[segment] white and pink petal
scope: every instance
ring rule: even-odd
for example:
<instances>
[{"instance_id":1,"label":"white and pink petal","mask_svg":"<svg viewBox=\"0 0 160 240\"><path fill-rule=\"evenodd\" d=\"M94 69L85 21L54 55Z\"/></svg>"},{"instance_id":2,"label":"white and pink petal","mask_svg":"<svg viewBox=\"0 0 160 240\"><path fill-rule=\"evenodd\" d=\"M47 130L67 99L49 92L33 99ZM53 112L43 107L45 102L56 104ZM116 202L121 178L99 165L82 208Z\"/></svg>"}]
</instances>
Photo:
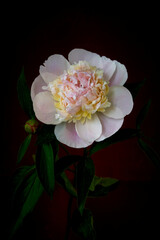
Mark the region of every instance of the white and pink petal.
<instances>
[{"instance_id":1,"label":"white and pink petal","mask_svg":"<svg viewBox=\"0 0 160 240\"><path fill-rule=\"evenodd\" d=\"M119 107L111 105L111 106L106 108L105 112L103 112L104 115L108 117L116 119L120 119L124 117L124 114Z\"/></svg>"},{"instance_id":2,"label":"white and pink petal","mask_svg":"<svg viewBox=\"0 0 160 240\"><path fill-rule=\"evenodd\" d=\"M57 76L59 76L63 74L69 67L70 65L67 59L63 56L58 54L55 54L51 56L44 62L44 67L42 64L40 67L40 74L44 80L47 84L57 78Z\"/></svg>"},{"instance_id":3,"label":"white and pink petal","mask_svg":"<svg viewBox=\"0 0 160 240\"><path fill-rule=\"evenodd\" d=\"M70 147L77 148L84 148L92 144L93 143L89 141L89 142L84 140L79 137L75 128L75 124L73 123L67 123L63 122L58 125L55 126L55 135L57 139L57 140L66 145Z\"/></svg>"},{"instance_id":4,"label":"white and pink petal","mask_svg":"<svg viewBox=\"0 0 160 240\"><path fill-rule=\"evenodd\" d=\"M90 65L95 66L102 69L103 67L102 59L101 59L100 55L97 54L83 49L79 49L78 48L71 50L68 56L69 61L71 64L78 63L80 61L87 61Z\"/></svg>"},{"instance_id":5,"label":"white and pink petal","mask_svg":"<svg viewBox=\"0 0 160 240\"><path fill-rule=\"evenodd\" d=\"M122 64L115 60L114 61L116 65L116 68L114 73L111 79L110 80L109 86L115 86L115 85L119 86L123 86L126 81L127 81L128 75L127 70L125 66L125 65Z\"/></svg>"},{"instance_id":6,"label":"white and pink petal","mask_svg":"<svg viewBox=\"0 0 160 240\"><path fill-rule=\"evenodd\" d=\"M102 126L100 121L97 115L98 114L93 114L91 119L86 119L85 123L81 123L81 121L77 121L75 124L75 126L78 136L82 139L88 142L92 142L96 140L98 138L99 138L102 132Z\"/></svg>"},{"instance_id":7,"label":"white and pink petal","mask_svg":"<svg viewBox=\"0 0 160 240\"><path fill-rule=\"evenodd\" d=\"M115 61L113 61L110 59L104 56L102 56L103 70L103 76L105 81L108 82L110 80L114 73L116 69L116 65Z\"/></svg>"},{"instance_id":8,"label":"white and pink petal","mask_svg":"<svg viewBox=\"0 0 160 240\"><path fill-rule=\"evenodd\" d=\"M118 119L119 118L125 117L127 115L132 111L133 107L133 99L131 94L128 89L122 86L113 86L109 88L108 99L110 103L111 101L111 107L106 108L106 110L104 113L106 116Z\"/></svg>"},{"instance_id":9,"label":"white and pink petal","mask_svg":"<svg viewBox=\"0 0 160 240\"><path fill-rule=\"evenodd\" d=\"M43 92L44 91L43 87L45 86L46 87L47 86L42 77L40 75L36 78L35 79L32 84L31 89L31 97L33 102L34 97L40 92Z\"/></svg>"},{"instance_id":10,"label":"white and pink petal","mask_svg":"<svg viewBox=\"0 0 160 240\"><path fill-rule=\"evenodd\" d=\"M95 140L98 142L103 140L111 136L115 133L120 129L122 125L124 120L123 118L121 119L116 119L110 118L106 116L102 113L98 113L98 116L100 120L102 127L102 132L99 138Z\"/></svg>"},{"instance_id":11,"label":"white and pink petal","mask_svg":"<svg viewBox=\"0 0 160 240\"><path fill-rule=\"evenodd\" d=\"M46 124L59 124L61 122L60 120L56 118L56 113L57 113L56 109L54 105L54 101L50 92L46 91L42 92L41 92L36 95L33 100L33 106L35 114L37 118L37 119Z\"/></svg>"}]
</instances>

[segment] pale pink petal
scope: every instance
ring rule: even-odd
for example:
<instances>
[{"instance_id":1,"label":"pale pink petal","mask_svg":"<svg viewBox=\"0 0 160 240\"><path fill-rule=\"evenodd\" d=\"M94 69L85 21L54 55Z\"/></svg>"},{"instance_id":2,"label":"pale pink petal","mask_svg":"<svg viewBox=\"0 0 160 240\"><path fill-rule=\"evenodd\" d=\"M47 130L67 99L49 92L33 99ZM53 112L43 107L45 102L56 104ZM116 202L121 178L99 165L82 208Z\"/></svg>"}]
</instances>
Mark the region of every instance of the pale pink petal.
<instances>
[{"instance_id":1,"label":"pale pink petal","mask_svg":"<svg viewBox=\"0 0 160 240\"><path fill-rule=\"evenodd\" d=\"M124 120L123 118L121 119L115 119L106 117L103 113L98 113L98 116L100 120L102 127L102 133L98 139L96 139L97 142L101 141L111 136L115 133L120 129L122 125Z\"/></svg>"},{"instance_id":2,"label":"pale pink petal","mask_svg":"<svg viewBox=\"0 0 160 240\"><path fill-rule=\"evenodd\" d=\"M115 106L111 105L111 106L106 108L105 112L103 112L104 115L109 117L112 118L116 119L120 119L124 117L124 115L120 108L119 108Z\"/></svg>"},{"instance_id":3,"label":"pale pink petal","mask_svg":"<svg viewBox=\"0 0 160 240\"><path fill-rule=\"evenodd\" d=\"M66 58L65 59L62 55L56 54L55 54L51 56L44 62L44 66L40 66L40 73L45 82L48 83L54 80L58 76L63 74L65 70L67 70L68 69L70 65Z\"/></svg>"},{"instance_id":4,"label":"pale pink petal","mask_svg":"<svg viewBox=\"0 0 160 240\"><path fill-rule=\"evenodd\" d=\"M84 124L81 123L81 121L77 121L75 125L78 136L84 140L90 142L92 142L97 139L101 135L102 129L101 123L97 115L95 113L90 120L88 119L87 118Z\"/></svg>"},{"instance_id":5,"label":"pale pink petal","mask_svg":"<svg viewBox=\"0 0 160 240\"><path fill-rule=\"evenodd\" d=\"M123 86L126 81L128 77L128 75L125 65L122 64L115 60L116 61L114 61L116 65L116 69L111 79L110 80L109 86L113 86L117 85L119 86Z\"/></svg>"},{"instance_id":6,"label":"pale pink petal","mask_svg":"<svg viewBox=\"0 0 160 240\"><path fill-rule=\"evenodd\" d=\"M33 100L33 106L35 114L37 118L37 119L46 124L57 124L61 121L55 118L56 110L55 106L54 105L54 101L50 92L46 91L42 92L41 92L36 95Z\"/></svg>"},{"instance_id":7,"label":"pale pink petal","mask_svg":"<svg viewBox=\"0 0 160 240\"><path fill-rule=\"evenodd\" d=\"M103 74L104 80L108 82L113 75L116 69L116 65L115 61L109 60L111 59L104 57L106 56L102 56L103 70Z\"/></svg>"},{"instance_id":8,"label":"pale pink petal","mask_svg":"<svg viewBox=\"0 0 160 240\"><path fill-rule=\"evenodd\" d=\"M102 60L100 56L98 54L94 53L91 52L83 49L74 49L69 53L68 58L70 63L72 64L77 63L81 60L82 61L87 61L90 65L95 66L99 68L102 68L103 66Z\"/></svg>"},{"instance_id":9,"label":"pale pink petal","mask_svg":"<svg viewBox=\"0 0 160 240\"><path fill-rule=\"evenodd\" d=\"M118 108L122 111L123 115L123 117L127 115L132 111L133 107L133 99L131 94L128 90L128 89L122 86L113 86L109 88L108 98L110 103L111 101L111 106L117 107ZM121 116L118 117L121 118ZM107 115L106 112L105 114Z\"/></svg>"},{"instance_id":10,"label":"pale pink petal","mask_svg":"<svg viewBox=\"0 0 160 240\"><path fill-rule=\"evenodd\" d=\"M55 126L55 135L58 140L59 141L64 144L70 147L77 148L84 148L92 144L92 142L88 142L84 140L83 140L78 136L76 131L75 128L75 124L73 123L67 123L63 122L58 125Z\"/></svg>"},{"instance_id":11,"label":"pale pink petal","mask_svg":"<svg viewBox=\"0 0 160 240\"><path fill-rule=\"evenodd\" d=\"M45 90L41 87L46 86L48 86L46 84L40 75L36 78L35 79L32 84L31 89L31 94L32 102L35 96L36 95L40 92L42 92Z\"/></svg>"}]
</instances>

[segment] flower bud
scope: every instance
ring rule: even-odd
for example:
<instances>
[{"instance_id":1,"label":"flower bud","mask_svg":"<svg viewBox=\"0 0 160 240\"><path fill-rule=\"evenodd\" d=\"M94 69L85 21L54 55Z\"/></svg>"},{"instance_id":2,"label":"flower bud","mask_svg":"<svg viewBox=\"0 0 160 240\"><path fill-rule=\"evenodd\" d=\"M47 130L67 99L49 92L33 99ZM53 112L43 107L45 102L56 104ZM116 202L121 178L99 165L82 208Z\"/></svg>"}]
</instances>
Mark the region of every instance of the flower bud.
<instances>
[{"instance_id":1,"label":"flower bud","mask_svg":"<svg viewBox=\"0 0 160 240\"><path fill-rule=\"evenodd\" d=\"M39 124L37 120L33 119L31 119L26 122L24 127L26 132L29 133L35 134L33 133L35 133L37 129Z\"/></svg>"}]
</instances>

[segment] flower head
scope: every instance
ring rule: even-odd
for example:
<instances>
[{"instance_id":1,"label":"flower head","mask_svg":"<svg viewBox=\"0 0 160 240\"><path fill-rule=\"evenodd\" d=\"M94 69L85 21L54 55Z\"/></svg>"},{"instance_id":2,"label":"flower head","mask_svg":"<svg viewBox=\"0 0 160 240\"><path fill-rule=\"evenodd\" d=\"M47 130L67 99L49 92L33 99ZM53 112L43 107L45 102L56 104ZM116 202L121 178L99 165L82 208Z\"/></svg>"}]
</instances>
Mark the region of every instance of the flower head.
<instances>
[{"instance_id":1,"label":"flower head","mask_svg":"<svg viewBox=\"0 0 160 240\"><path fill-rule=\"evenodd\" d=\"M130 113L133 107L133 101L130 93L123 85L126 81L128 77L127 71L124 65L105 57L101 57L97 54L81 49L73 49L68 56L69 61L62 56L56 54L49 57L48 60L44 62L44 66L40 66L40 74L34 81L31 88L31 95L36 116L40 121L46 124L55 124L55 135L59 141L71 147L78 148L86 147L90 145L95 141L101 141L117 132L122 125L125 116Z\"/></svg>"}]
</instances>

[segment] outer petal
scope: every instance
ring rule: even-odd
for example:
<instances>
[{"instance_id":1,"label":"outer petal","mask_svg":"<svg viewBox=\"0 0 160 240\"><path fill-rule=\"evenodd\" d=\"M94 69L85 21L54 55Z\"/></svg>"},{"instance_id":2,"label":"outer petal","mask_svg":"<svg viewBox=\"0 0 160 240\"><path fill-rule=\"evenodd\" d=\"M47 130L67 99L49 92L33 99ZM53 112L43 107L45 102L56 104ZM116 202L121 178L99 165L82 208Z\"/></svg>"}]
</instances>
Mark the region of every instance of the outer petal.
<instances>
[{"instance_id":1,"label":"outer petal","mask_svg":"<svg viewBox=\"0 0 160 240\"><path fill-rule=\"evenodd\" d=\"M83 140L78 136L76 131L75 128L75 124L73 123L66 123L64 122L60 124L55 126L55 134L57 139L62 143L70 147L77 148L83 148L88 146L93 143L92 142L88 142Z\"/></svg>"},{"instance_id":2,"label":"outer petal","mask_svg":"<svg viewBox=\"0 0 160 240\"><path fill-rule=\"evenodd\" d=\"M128 77L128 75L125 65L122 64L115 60L116 61L114 61L116 65L116 69L111 79L110 80L109 86L115 86L113 85L123 86L126 81Z\"/></svg>"},{"instance_id":3,"label":"outer petal","mask_svg":"<svg viewBox=\"0 0 160 240\"><path fill-rule=\"evenodd\" d=\"M108 95L109 102L111 102L111 108L106 109L106 112L104 112L105 115L109 117L116 118L121 118L127 115L132 111L133 107L133 101L131 93L128 90L128 89L122 86L113 86L111 87L110 87ZM115 115L115 110L118 113L116 114Z\"/></svg>"},{"instance_id":4,"label":"outer petal","mask_svg":"<svg viewBox=\"0 0 160 240\"><path fill-rule=\"evenodd\" d=\"M46 86L46 84L40 75L36 78L35 79L32 84L31 89L31 94L32 102L35 96L36 95L40 92L41 92L45 91L41 88L44 86Z\"/></svg>"},{"instance_id":5,"label":"outer petal","mask_svg":"<svg viewBox=\"0 0 160 240\"><path fill-rule=\"evenodd\" d=\"M51 94L47 91L43 92L41 92L36 95L33 100L33 106L37 119L46 124L57 124L61 121L55 118L56 110L55 106L54 105L54 101Z\"/></svg>"},{"instance_id":6,"label":"outer petal","mask_svg":"<svg viewBox=\"0 0 160 240\"><path fill-rule=\"evenodd\" d=\"M106 117L103 113L98 113L98 116L102 125L102 132L101 136L97 139L95 140L98 142L104 140L104 139L109 137L113 135L115 133L120 129L122 125L124 120L123 118L121 119L115 119Z\"/></svg>"},{"instance_id":7,"label":"outer petal","mask_svg":"<svg viewBox=\"0 0 160 240\"><path fill-rule=\"evenodd\" d=\"M40 73L45 82L48 83L54 80L58 76L63 74L65 70L67 70L68 69L70 65L66 58L65 59L62 55L56 54L51 56L44 62L44 66L40 66Z\"/></svg>"},{"instance_id":8,"label":"outer petal","mask_svg":"<svg viewBox=\"0 0 160 240\"><path fill-rule=\"evenodd\" d=\"M76 128L77 133L79 137L88 142L92 142L98 138L100 137L98 136L100 136L102 132L102 128L101 123L97 115L95 113L90 120L88 119L87 118L84 124L83 124L79 121L77 121L75 126Z\"/></svg>"},{"instance_id":9,"label":"outer petal","mask_svg":"<svg viewBox=\"0 0 160 240\"><path fill-rule=\"evenodd\" d=\"M103 66L102 60L101 58L98 54L94 53L91 52L83 49L74 49L69 53L68 57L69 61L71 64L78 63L79 60L80 62L80 60L89 62L92 66L97 66L95 67L102 68Z\"/></svg>"},{"instance_id":10,"label":"outer petal","mask_svg":"<svg viewBox=\"0 0 160 240\"><path fill-rule=\"evenodd\" d=\"M106 56L102 56L103 68L103 72L104 80L108 82L113 75L116 69L116 65L115 61L109 60L111 59L104 57Z\"/></svg>"},{"instance_id":11,"label":"outer petal","mask_svg":"<svg viewBox=\"0 0 160 240\"><path fill-rule=\"evenodd\" d=\"M116 119L120 119L124 117L124 115L120 108L119 108L115 106L111 105L111 107L106 108L105 112L103 113L104 115L109 117L112 118Z\"/></svg>"}]
</instances>

